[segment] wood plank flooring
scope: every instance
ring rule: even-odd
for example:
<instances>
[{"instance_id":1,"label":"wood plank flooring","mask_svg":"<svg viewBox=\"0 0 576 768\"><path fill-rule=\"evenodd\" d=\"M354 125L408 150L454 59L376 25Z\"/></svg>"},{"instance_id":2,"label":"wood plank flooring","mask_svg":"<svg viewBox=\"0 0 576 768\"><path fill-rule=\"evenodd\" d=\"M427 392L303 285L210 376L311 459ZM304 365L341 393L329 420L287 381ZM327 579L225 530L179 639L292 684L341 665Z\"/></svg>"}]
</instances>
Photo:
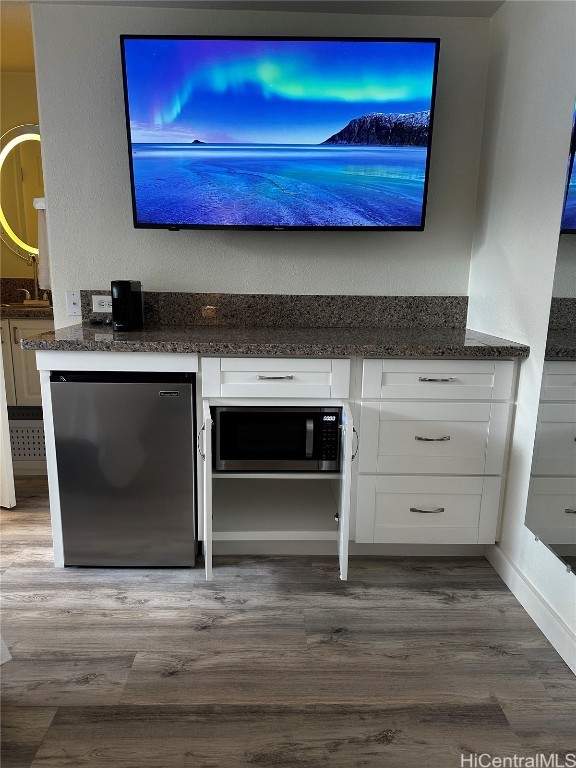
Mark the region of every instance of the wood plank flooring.
<instances>
[{"instance_id":1,"label":"wood plank flooring","mask_svg":"<svg viewBox=\"0 0 576 768\"><path fill-rule=\"evenodd\" d=\"M17 508L2 511L2 632L14 659L2 667L2 768L241 768L460 767L462 754L487 753L501 757L576 752L576 679L484 559L351 559L349 582L339 582L336 558L224 557L215 560L215 582L204 583L202 569L54 569L52 565L47 492L43 478L19 479Z\"/></svg>"}]
</instances>

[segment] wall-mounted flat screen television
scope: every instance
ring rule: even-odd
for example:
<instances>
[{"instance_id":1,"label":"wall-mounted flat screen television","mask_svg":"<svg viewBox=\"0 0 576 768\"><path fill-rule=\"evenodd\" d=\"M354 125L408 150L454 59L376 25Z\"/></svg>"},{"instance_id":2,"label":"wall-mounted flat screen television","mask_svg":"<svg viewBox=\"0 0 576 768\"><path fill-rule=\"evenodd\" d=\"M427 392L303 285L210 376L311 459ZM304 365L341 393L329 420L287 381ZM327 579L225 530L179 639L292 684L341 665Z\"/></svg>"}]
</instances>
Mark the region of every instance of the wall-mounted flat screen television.
<instances>
[{"instance_id":1,"label":"wall-mounted flat screen television","mask_svg":"<svg viewBox=\"0 0 576 768\"><path fill-rule=\"evenodd\" d=\"M563 213L561 224L561 234L576 234L576 165L575 161L576 151L576 104L575 106L572 128L570 149L567 176L567 180Z\"/></svg>"},{"instance_id":2,"label":"wall-mounted flat screen television","mask_svg":"<svg viewBox=\"0 0 576 768\"><path fill-rule=\"evenodd\" d=\"M214 229L317 229L420 230L424 229L439 43L438 39L345 39L213 37L159 37L124 35L121 39L134 220L135 227Z\"/></svg>"}]
</instances>

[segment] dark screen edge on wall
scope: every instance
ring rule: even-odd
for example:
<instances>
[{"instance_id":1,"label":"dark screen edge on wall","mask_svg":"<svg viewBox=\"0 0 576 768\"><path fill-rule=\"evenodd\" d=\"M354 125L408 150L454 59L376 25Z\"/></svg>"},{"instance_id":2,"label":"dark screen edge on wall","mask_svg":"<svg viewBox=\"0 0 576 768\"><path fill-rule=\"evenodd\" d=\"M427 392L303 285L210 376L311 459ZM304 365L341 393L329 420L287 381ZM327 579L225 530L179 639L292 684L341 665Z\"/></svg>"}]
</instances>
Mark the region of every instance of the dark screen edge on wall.
<instances>
[{"instance_id":1,"label":"dark screen edge on wall","mask_svg":"<svg viewBox=\"0 0 576 768\"><path fill-rule=\"evenodd\" d=\"M171 229L423 231L426 216L440 40L436 38L339 38L291 37L156 36L121 35L121 51L134 228ZM366 48L366 44L380 44L400 53L388 55L391 72L388 104L400 104L409 88L418 86L416 74L402 82L402 66L416 68L420 46L425 94L411 99L428 105L428 109L367 110L384 89L381 80L370 81L370 61L389 53L385 48ZM333 49L343 55L327 62L334 69L340 68L342 83L329 82L320 53L327 54ZM361 51L364 71L348 73L339 60ZM261 125L242 115L252 99L256 114L267 116ZM195 127L190 129L192 106L205 101L192 115ZM221 56L222 64L213 64L214 53ZM305 114L300 124L292 115ZM156 61L161 61L161 72L155 71ZM231 92L230 105L222 100ZM239 116L231 123L228 112ZM165 74L174 66L173 77Z\"/></svg>"},{"instance_id":2,"label":"dark screen edge on wall","mask_svg":"<svg viewBox=\"0 0 576 768\"><path fill-rule=\"evenodd\" d=\"M576 103L573 114L572 128L570 144L568 167L567 173L560 234L576 234L576 169L575 165L576 147Z\"/></svg>"}]
</instances>

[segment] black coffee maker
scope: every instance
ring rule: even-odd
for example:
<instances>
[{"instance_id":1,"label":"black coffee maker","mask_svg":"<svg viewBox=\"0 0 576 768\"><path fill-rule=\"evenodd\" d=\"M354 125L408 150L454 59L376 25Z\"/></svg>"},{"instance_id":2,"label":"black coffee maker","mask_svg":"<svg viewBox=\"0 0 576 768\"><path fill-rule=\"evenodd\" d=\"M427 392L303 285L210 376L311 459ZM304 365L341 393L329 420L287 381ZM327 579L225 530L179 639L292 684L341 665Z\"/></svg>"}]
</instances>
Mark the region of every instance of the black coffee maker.
<instances>
[{"instance_id":1,"label":"black coffee maker","mask_svg":"<svg viewBox=\"0 0 576 768\"><path fill-rule=\"evenodd\" d=\"M116 280L111 282L112 312L112 318L113 330L118 331L130 331L142 329L143 325L143 303L141 281L125 280Z\"/></svg>"}]
</instances>

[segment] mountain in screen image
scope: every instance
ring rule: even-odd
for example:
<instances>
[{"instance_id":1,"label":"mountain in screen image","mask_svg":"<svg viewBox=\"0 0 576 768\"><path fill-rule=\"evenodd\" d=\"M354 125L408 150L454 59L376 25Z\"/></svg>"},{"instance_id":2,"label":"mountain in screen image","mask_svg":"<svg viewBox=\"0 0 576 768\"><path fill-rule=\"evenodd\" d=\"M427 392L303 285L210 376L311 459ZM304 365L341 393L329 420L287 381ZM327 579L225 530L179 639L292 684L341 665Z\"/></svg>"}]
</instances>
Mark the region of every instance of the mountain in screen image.
<instances>
[{"instance_id":1,"label":"mountain in screen image","mask_svg":"<svg viewBox=\"0 0 576 768\"><path fill-rule=\"evenodd\" d=\"M405 114L387 114L379 112L369 113L351 120L347 126L323 142L324 145L355 145L378 146L427 146L429 134L430 110Z\"/></svg>"}]
</instances>

